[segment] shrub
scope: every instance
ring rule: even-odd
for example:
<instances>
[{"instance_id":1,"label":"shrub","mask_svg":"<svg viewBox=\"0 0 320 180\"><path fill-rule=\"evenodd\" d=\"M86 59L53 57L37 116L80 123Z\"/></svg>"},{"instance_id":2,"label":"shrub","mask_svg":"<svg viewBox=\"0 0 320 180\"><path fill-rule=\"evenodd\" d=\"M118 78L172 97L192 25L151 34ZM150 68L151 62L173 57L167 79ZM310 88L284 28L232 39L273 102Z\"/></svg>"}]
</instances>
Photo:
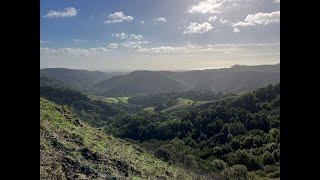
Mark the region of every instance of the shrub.
<instances>
[{"instance_id":1,"label":"shrub","mask_svg":"<svg viewBox=\"0 0 320 180\"><path fill-rule=\"evenodd\" d=\"M271 153L267 151L262 155L262 161L264 165L271 165L275 164L275 161L273 156L272 153Z\"/></svg>"},{"instance_id":2,"label":"shrub","mask_svg":"<svg viewBox=\"0 0 320 180\"><path fill-rule=\"evenodd\" d=\"M227 168L227 164L222 160L218 159L216 159L211 162L211 166L213 171L220 172L226 169Z\"/></svg>"},{"instance_id":3,"label":"shrub","mask_svg":"<svg viewBox=\"0 0 320 180\"><path fill-rule=\"evenodd\" d=\"M231 167L231 168L224 172L224 175L227 180L236 180L234 179L241 180L248 180L248 172L247 168L243 165L235 165Z\"/></svg>"}]
</instances>

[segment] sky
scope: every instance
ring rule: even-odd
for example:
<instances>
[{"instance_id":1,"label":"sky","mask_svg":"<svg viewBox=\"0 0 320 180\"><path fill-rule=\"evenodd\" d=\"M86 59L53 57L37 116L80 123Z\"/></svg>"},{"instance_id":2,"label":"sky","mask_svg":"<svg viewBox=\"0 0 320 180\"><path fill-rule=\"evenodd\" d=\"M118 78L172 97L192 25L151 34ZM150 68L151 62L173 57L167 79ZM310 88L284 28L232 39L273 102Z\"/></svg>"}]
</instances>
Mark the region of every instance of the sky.
<instances>
[{"instance_id":1,"label":"sky","mask_svg":"<svg viewBox=\"0 0 320 180\"><path fill-rule=\"evenodd\" d=\"M153 70L185 70L229 67L236 64L247 65L270 64L280 63L280 0L115 0L94 1L90 0L40 0L40 68L50 68L59 67L77 69L112 71Z\"/></svg>"}]
</instances>

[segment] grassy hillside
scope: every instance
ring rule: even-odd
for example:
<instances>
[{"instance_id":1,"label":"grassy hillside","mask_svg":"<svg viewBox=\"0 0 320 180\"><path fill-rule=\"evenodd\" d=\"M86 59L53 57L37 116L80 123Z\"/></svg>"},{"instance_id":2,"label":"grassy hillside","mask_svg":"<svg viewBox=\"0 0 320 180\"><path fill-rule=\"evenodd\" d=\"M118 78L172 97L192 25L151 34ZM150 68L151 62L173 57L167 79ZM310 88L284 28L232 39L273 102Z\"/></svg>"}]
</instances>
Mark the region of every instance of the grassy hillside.
<instances>
[{"instance_id":1,"label":"grassy hillside","mask_svg":"<svg viewBox=\"0 0 320 180\"><path fill-rule=\"evenodd\" d=\"M135 145L130 143L105 134L100 130L92 127L83 122L79 119L65 106L60 106L41 98L40 101L40 169L41 179L194 179L204 179L181 168L172 166L146 153Z\"/></svg>"},{"instance_id":2,"label":"grassy hillside","mask_svg":"<svg viewBox=\"0 0 320 180\"><path fill-rule=\"evenodd\" d=\"M180 108L184 108L189 107L193 105L194 101L190 100L192 99L181 98L177 98L176 101L177 102L173 105L161 111L164 112L175 110Z\"/></svg>"},{"instance_id":3,"label":"grassy hillside","mask_svg":"<svg viewBox=\"0 0 320 180\"><path fill-rule=\"evenodd\" d=\"M117 98L110 97L106 97L94 95L89 94L87 95L90 99L94 100L98 100L108 103L112 104L115 103L115 104L120 102L119 101Z\"/></svg>"}]
</instances>

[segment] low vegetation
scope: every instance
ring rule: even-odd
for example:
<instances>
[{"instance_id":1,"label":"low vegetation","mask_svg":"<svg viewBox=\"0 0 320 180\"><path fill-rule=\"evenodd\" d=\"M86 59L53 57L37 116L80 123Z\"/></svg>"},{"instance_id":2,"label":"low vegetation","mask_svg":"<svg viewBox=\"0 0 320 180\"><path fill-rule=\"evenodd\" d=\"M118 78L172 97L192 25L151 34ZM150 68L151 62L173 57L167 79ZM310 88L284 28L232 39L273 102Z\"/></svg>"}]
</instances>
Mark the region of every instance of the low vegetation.
<instances>
[{"instance_id":1,"label":"low vegetation","mask_svg":"<svg viewBox=\"0 0 320 180\"><path fill-rule=\"evenodd\" d=\"M126 141L118 139L106 134L101 130L94 128L83 122L78 118L65 106L59 106L44 99L40 99L40 171L41 179L124 179L196 179L204 179L203 176L197 175L175 166L164 162L145 152L136 145Z\"/></svg>"}]
</instances>

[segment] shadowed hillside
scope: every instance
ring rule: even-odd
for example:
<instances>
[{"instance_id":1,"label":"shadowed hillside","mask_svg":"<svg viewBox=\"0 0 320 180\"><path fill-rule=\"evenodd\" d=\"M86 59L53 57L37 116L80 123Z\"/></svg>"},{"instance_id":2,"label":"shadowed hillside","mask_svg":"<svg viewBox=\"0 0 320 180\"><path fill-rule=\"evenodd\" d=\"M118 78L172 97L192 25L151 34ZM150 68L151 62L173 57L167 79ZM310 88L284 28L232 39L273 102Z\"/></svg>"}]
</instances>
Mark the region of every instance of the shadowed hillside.
<instances>
[{"instance_id":1,"label":"shadowed hillside","mask_svg":"<svg viewBox=\"0 0 320 180\"><path fill-rule=\"evenodd\" d=\"M106 73L95 71L78 70L74 69L58 68L49 68L47 69L41 69L40 74L40 76L45 76L53 78L62 82L72 88L79 90L85 90L91 88L94 84L112 77L112 75Z\"/></svg>"}]
</instances>

